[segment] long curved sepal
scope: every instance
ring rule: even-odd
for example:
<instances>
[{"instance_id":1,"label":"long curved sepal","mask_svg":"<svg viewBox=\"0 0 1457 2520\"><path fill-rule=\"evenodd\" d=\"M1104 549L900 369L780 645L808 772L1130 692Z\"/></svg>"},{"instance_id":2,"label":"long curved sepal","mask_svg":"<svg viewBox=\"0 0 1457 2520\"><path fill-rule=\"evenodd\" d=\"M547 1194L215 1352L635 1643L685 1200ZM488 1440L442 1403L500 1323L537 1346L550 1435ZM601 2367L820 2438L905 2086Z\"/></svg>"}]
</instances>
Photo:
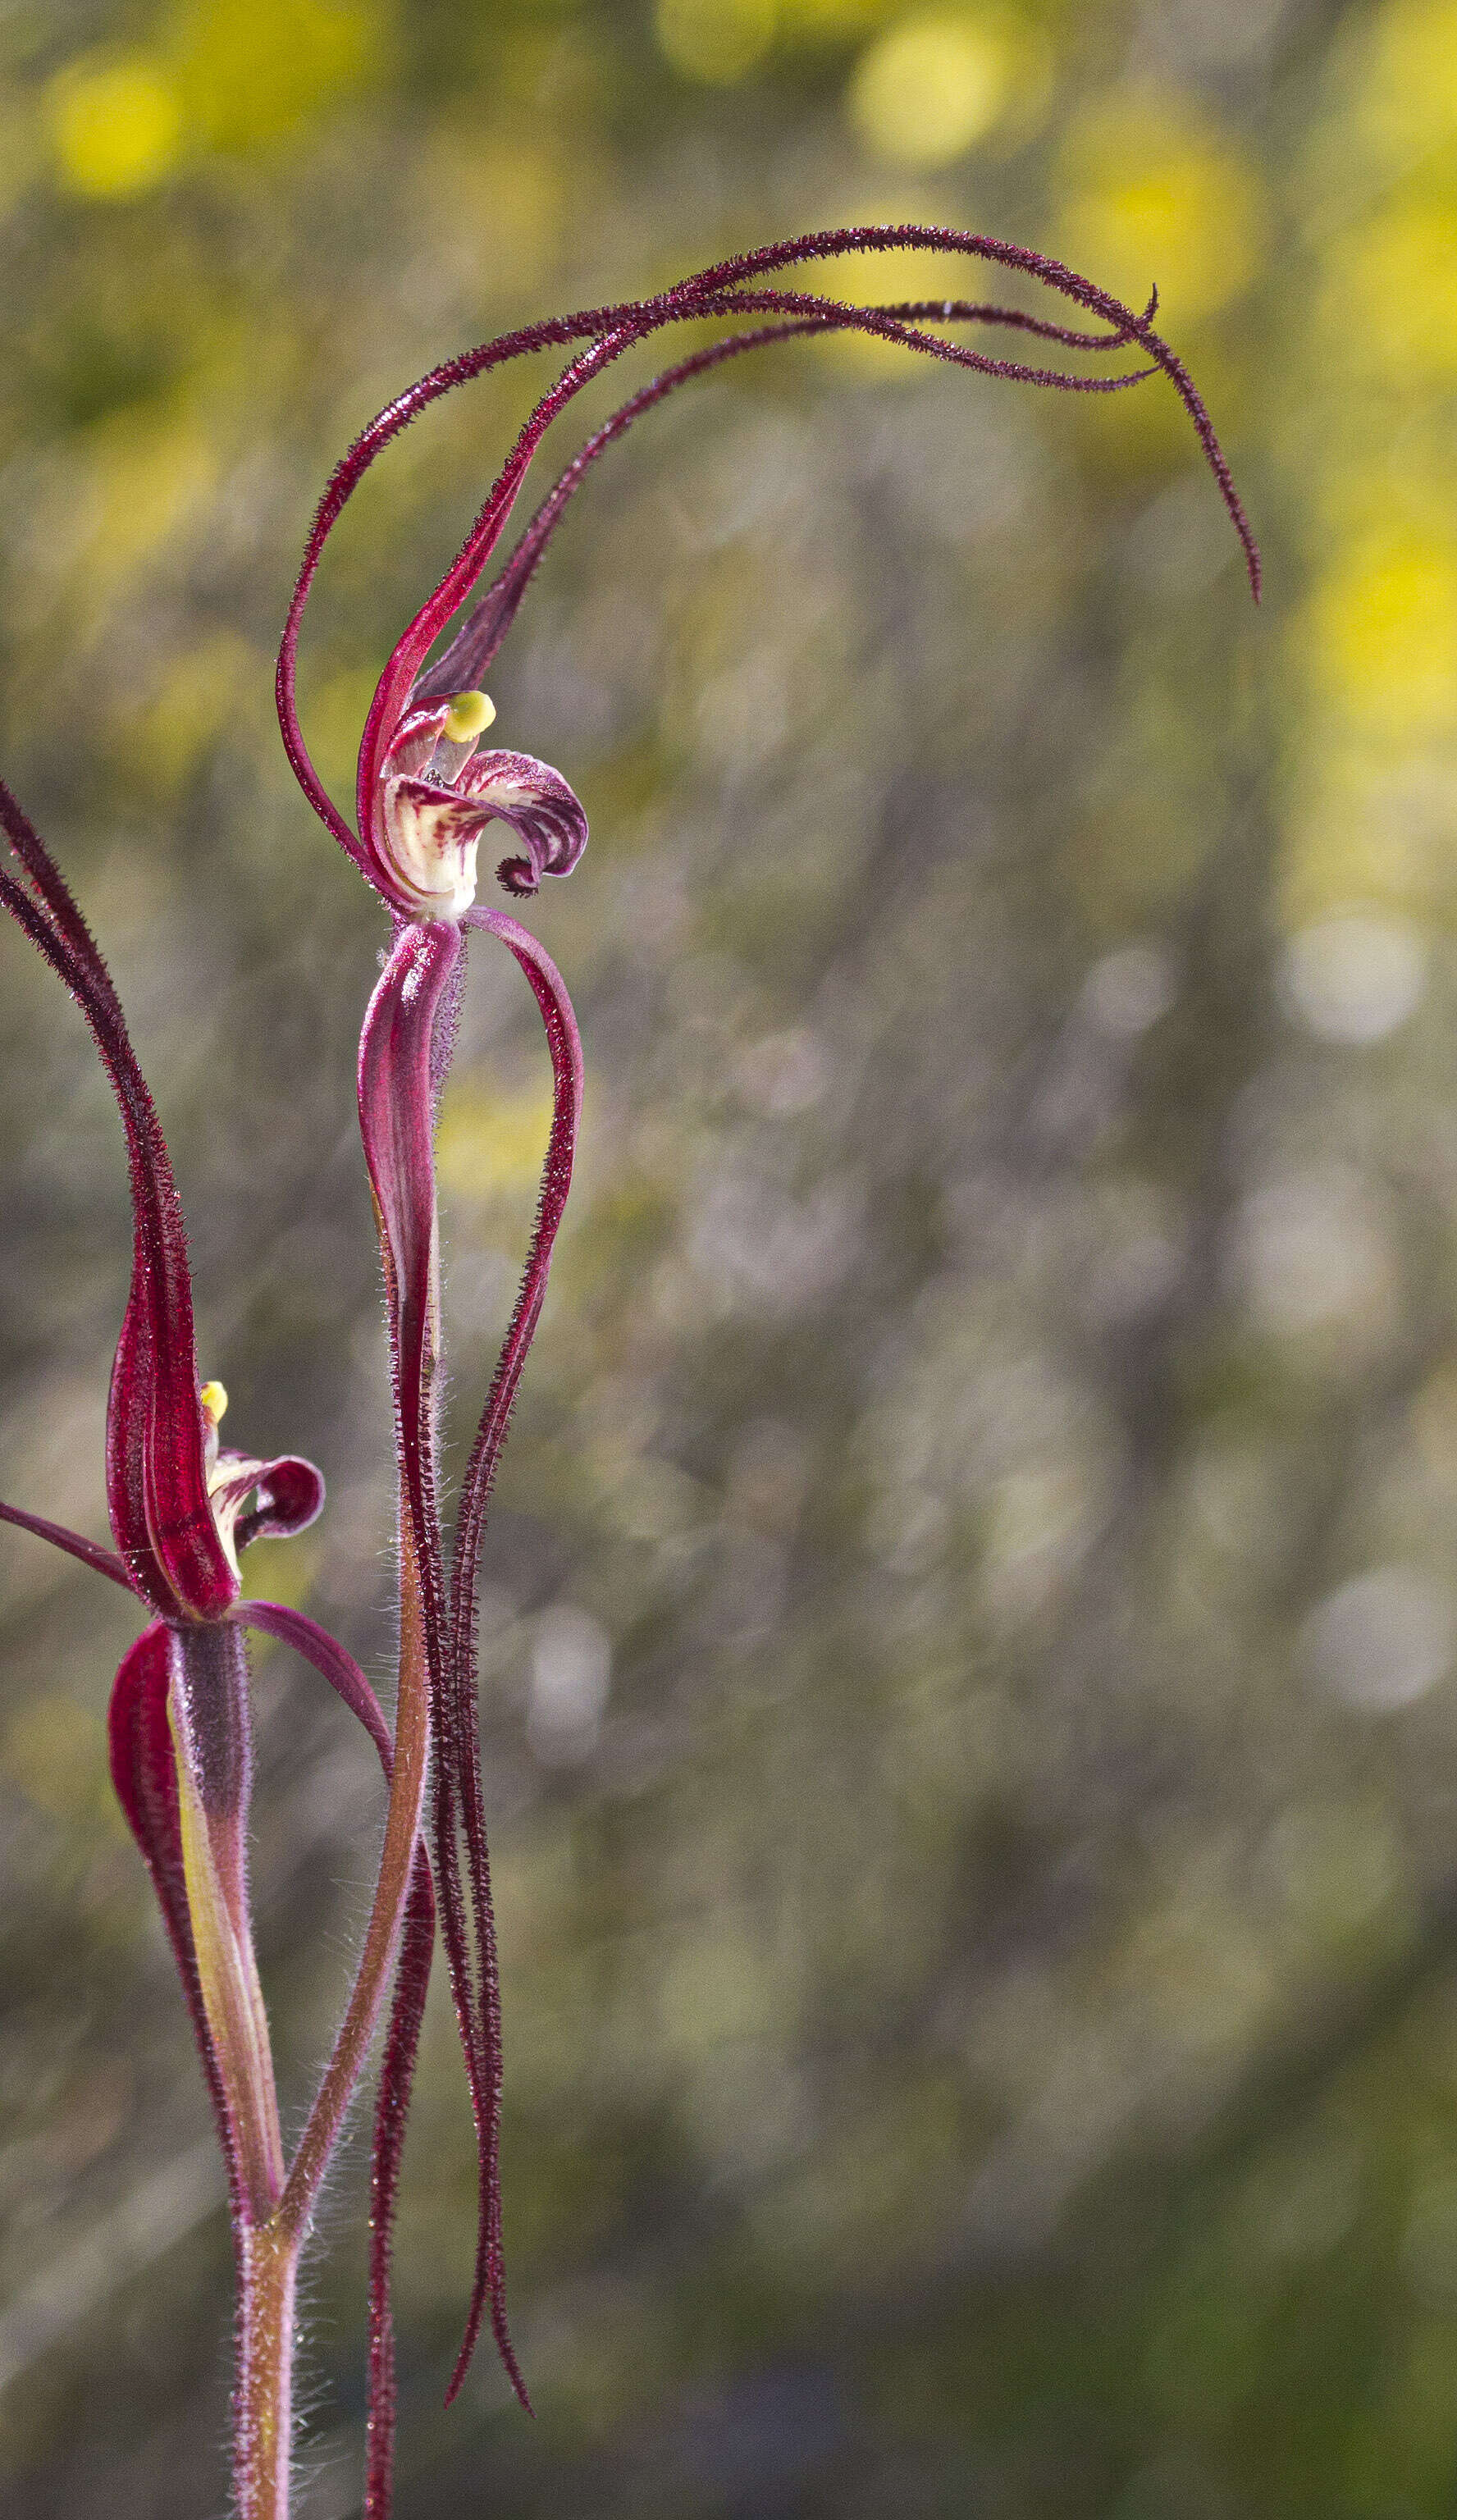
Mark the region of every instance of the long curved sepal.
<instances>
[{"instance_id":1,"label":"long curved sepal","mask_svg":"<svg viewBox=\"0 0 1457 2520\"><path fill-rule=\"evenodd\" d=\"M1141 315L1056 259L989 236L915 223L818 231L734 256L693 274L653 297L585 309L518 329L448 360L397 395L364 429L335 469L316 514L287 616L278 660L277 706L286 748L298 782L324 823L372 882L379 880L369 834L385 755L411 698L444 691L443 665L425 670L430 647L473 589L493 555L536 447L553 420L592 378L627 348L666 325L769 310L790 317L789 331L858 329L920 352L993 376L1078 392L1115 391L1137 378L1100 379L994 359L916 328L926 322L998 322L1084 351L1136 344L1171 383L1186 409L1245 553L1252 592L1259 598L1259 552L1207 410L1184 365L1153 327L1157 292ZM534 406L452 565L404 632L385 669L369 712L357 772L358 836L327 795L307 750L298 718L296 688L296 647L307 599L328 537L363 476L397 434L445 393L504 362L573 340L588 343ZM1012 310L948 298L866 306L805 292L750 287L795 264L907 248L970 257L1025 274L1110 327L1107 336L1090 336ZM499 644L488 617L480 645Z\"/></svg>"},{"instance_id":2,"label":"long curved sepal","mask_svg":"<svg viewBox=\"0 0 1457 2520\"><path fill-rule=\"evenodd\" d=\"M1131 338L1126 329L1096 336L1047 322L1017 308L985 302L948 299L899 301L859 309L837 310L820 302L813 311L732 334L663 370L629 398L594 431L538 507L507 562L440 655L419 676L414 695L415 705L478 685L488 672L512 625L519 606L569 502L596 460L641 417L679 387L751 351L826 333L868 329L865 318L885 317L898 328L889 338L907 347L902 328L915 322L977 323L1024 332L1086 352L1116 351ZM1116 391L1146 380L1154 371L1143 369L1113 380L1068 380L1074 389L1086 384L1099 391ZM783 304L785 294L735 292L735 309ZM1156 290L1143 313L1150 322L1158 302Z\"/></svg>"},{"instance_id":3,"label":"long curved sepal","mask_svg":"<svg viewBox=\"0 0 1457 2520\"><path fill-rule=\"evenodd\" d=\"M377 2093L371 2164L367 2453L364 2520L388 2520L391 2503L396 2411L396 2354L390 2303L390 2266L402 2151L428 1993L436 1928L435 1901L428 1854L423 1844L418 1847L401 1932L393 1991Z\"/></svg>"},{"instance_id":4,"label":"long curved sepal","mask_svg":"<svg viewBox=\"0 0 1457 2520\"><path fill-rule=\"evenodd\" d=\"M180 1976L213 2109L225 2163L234 2232L240 2231L247 2205L238 2132L230 2108L203 1995L186 1886L175 1755L167 1709L171 1677L168 1627L158 1621L143 1632L123 1657L113 1688L109 1712L110 1760L113 1782L153 1882Z\"/></svg>"},{"instance_id":5,"label":"long curved sepal","mask_svg":"<svg viewBox=\"0 0 1457 2520\"><path fill-rule=\"evenodd\" d=\"M361 1135L376 1209L384 1262L400 1463L424 1583L433 1686L443 1673L443 1582L434 1462L433 1382L439 1351L438 1257L433 1148L436 1034L442 1015L448 1016L462 945L459 927L447 921L403 929L367 1009L358 1058L358 1102Z\"/></svg>"},{"instance_id":6,"label":"long curved sepal","mask_svg":"<svg viewBox=\"0 0 1457 2520\"><path fill-rule=\"evenodd\" d=\"M1252 592L1258 599L1260 566L1257 547L1207 411L1183 364L1152 327L1158 292L1141 315L1055 259L987 236L919 224L824 230L756 249L694 274L653 297L576 311L505 334L442 364L402 392L368 425L335 469L316 514L289 609L279 652L276 701L286 748L300 786L322 821L387 900L394 898L375 828L386 754L413 695L430 696L449 688L443 660L427 671L429 650L490 562L534 452L551 422L602 368L665 325L767 310L790 317L789 325L764 331L766 340L805 331L858 329L920 352L993 376L1079 392L1116 391L1149 372L1108 380L991 358L918 328L927 321L1001 323L1076 349L1099 350L1136 343L1172 383L1187 411L1243 546ZM368 470L397 434L442 395L505 361L574 340L588 344L538 400L450 568L408 626L386 666L368 714L356 779L357 835L328 796L307 750L298 717L296 687L297 642L308 595L333 525ZM968 256L1025 273L1110 327L1106 336L1089 336L1015 310L956 299L904 301L878 307L748 285L796 263L907 248ZM490 653L503 633L490 616L490 597L478 643ZM468 653L475 635L469 623L446 653Z\"/></svg>"},{"instance_id":7,"label":"long curved sepal","mask_svg":"<svg viewBox=\"0 0 1457 2520\"><path fill-rule=\"evenodd\" d=\"M0 821L29 886L0 869L0 900L75 997L91 1032L121 1112L126 1137L134 1225L132 1283L114 1367L107 1437L108 1494L113 1529L134 1591L163 1617L181 1610L195 1617L215 1617L238 1593L238 1579L218 1537L207 1499L204 1420L199 1399L189 1263L180 1200L158 1116L135 1056L114 984L68 888L18 801L0 782Z\"/></svg>"},{"instance_id":8,"label":"long curved sepal","mask_svg":"<svg viewBox=\"0 0 1457 2520\"><path fill-rule=\"evenodd\" d=\"M403 1483L423 1587L433 1727L437 1744L434 1835L442 1929L481 2162L482 2225L498 2235L500 2202L495 2141L499 2119L499 2017L489 2020L473 1988L457 1843L458 1778L466 1758L451 1673L435 1473L433 1374L438 1350L438 1269L433 1143L438 1026L447 1013L463 939L454 923L405 928L374 993L364 1025L359 1058L359 1105L364 1148L380 1223ZM493 2323L505 2366L524 2405L528 2403L501 2308L498 2236L491 2241Z\"/></svg>"},{"instance_id":9,"label":"long curved sepal","mask_svg":"<svg viewBox=\"0 0 1457 2520\"><path fill-rule=\"evenodd\" d=\"M476 1579L489 1498L524 1369L545 1298L553 1248L569 1191L582 1097L582 1046L569 997L555 963L528 930L503 913L481 907L469 913L465 924L494 935L514 952L538 1001L553 1064L554 1108L535 1226L522 1283L463 1482L453 1545L449 1692L440 1722L436 1774L435 1843L442 1923L476 2115L479 2188L477 2265L463 2341L446 2402L456 2395L472 2358L487 2305L497 2349L523 2404L526 2402L506 2323L499 2163L502 2082L499 1972L482 1789L476 1682ZM475 1956L473 1968L456 1838L463 1840Z\"/></svg>"}]
</instances>

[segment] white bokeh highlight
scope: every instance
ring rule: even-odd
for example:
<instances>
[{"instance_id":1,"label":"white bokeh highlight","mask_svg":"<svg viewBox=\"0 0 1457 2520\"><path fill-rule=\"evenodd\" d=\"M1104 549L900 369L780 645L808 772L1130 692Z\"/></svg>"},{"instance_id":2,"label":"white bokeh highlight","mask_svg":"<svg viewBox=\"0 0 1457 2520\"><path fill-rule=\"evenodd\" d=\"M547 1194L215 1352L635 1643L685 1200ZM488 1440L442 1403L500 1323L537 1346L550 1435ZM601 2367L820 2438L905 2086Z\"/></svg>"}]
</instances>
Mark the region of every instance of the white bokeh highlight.
<instances>
[{"instance_id":1,"label":"white bokeh highlight","mask_svg":"<svg viewBox=\"0 0 1457 2520\"><path fill-rule=\"evenodd\" d=\"M562 1604L543 1610L533 1622L526 1725L527 1740L534 1757L545 1766L567 1766L586 1760L596 1748L610 1692L612 1652L610 1637L599 1621L579 1607Z\"/></svg>"},{"instance_id":2,"label":"white bokeh highlight","mask_svg":"<svg viewBox=\"0 0 1457 2520\"><path fill-rule=\"evenodd\" d=\"M1421 929L1400 915L1354 906L1322 918L1299 930L1286 946L1280 972L1280 993L1288 1011L1320 1039L1356 1048L1388 1037L1415 1012L1426 986L1428 955Z\"/></svg>"},{"instance_id":3,"label":"white bokeh highlight","mask_svg":"<svg viewBox=\"0 0 1457 2520\"><path fill-rule=\"evenodd\" d=\"M1307 1617L1299 1641L1299 1657L1309 1679L1325 1692L1351 1707L1374 1713L1392 1711L1416 1702L1449 1674L1457 1642L1457 1605L1448 1587L1413 1565L1389 1562L1340 1586Z\"/></svg>"}]
</instances>

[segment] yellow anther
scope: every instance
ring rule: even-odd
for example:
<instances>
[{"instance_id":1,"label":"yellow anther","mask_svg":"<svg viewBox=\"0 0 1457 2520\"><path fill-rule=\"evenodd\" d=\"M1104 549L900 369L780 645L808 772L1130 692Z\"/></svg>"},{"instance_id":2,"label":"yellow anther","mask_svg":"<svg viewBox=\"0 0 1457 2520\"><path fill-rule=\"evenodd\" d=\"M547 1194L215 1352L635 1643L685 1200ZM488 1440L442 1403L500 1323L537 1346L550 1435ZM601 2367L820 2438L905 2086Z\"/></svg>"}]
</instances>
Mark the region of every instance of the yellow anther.
<instances>
[{"instance_id":1,"label":"yellow anther","mask_svg":"<svg viewBox=\"0 0 1457 2520\"><path fill-rule=\"evenodd\" d=\"M228 1405L228 1396L224 1386L219 1381L210 1380L202 1387L199 1394L201 1407L214 1427L221 1421Z\"/></svg>"},{"instance_id":2,"label":"yellow anther","mask_svg":"<svg viewBox=\"0 0 1457 2520\"><path fill-rule=\"evenodd\" d=\"M492 724L496 715L495 704L484 692L469 691L457 695L450 700L442 732L451 742L466 742L479 736Z\"/></svg>"}]
</instances>

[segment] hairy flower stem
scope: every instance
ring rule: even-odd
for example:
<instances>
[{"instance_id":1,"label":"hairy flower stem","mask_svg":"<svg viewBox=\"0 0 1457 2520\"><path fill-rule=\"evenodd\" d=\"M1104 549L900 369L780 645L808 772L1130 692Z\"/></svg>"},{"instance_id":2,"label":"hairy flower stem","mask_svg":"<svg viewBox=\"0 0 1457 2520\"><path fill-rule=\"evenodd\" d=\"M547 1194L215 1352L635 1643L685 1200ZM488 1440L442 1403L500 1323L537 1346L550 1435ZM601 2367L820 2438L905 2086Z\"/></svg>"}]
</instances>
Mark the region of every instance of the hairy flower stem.
<instances>
[{"instance_id":1,"label":"hairy flower stem","mask_svg":"<svg viewBox=\"0 0 1457 2520\"><path fill-rule=\"evenodd\" d=\"M235 2492L239 2520L289 2520L292 2433L293 2365L296 2281L302 2235L290 2232L275 2220L263 2227L247 2227L240 2236L241 2302L239 2369L235 2401Z\"/></svg>"},{"instance_id":2,"label":"hairy flower stem","mask_svg":"<svg viewBox=\"0 0 1457 2520\"><path fill-rule=\"evenodd\" d=\"M360 1961L341 2029L293 2163L285 2170L274 2071L250 1925L245 1835L252 1764L242 1603L234 1620L172 1630L169 1638L169 1707L176 1761L182 1844L201 1987L239 2168L239 2362L235 2405L234 2491L239 2520L288 2520L296 2275L322 2179L367 2059L394 1962L420 1831L430 1749L424 1597L408 1499L401 1496L401 1628L397 1728L380 1872Z\"/></svg>"},{"instance_id":3,"label":"hairy flower stem","mask_svg":"<svg viewBox=\"0 0 1457 2520\"><path fill-rule=\"evenodd\" d=\"M241 2330L235 2440L235 2491L240 2520L288 2520L296 2279L318 2190L364 2067L386 1995L409 1891L423 1809L430 1746L423 1594L407 1504L401 1500L401 1626L398 1705L389 1801L378 1882L356 1977L338 2038L287 2179L267 2220L243 2231L240 2252Z\"/></svg>"},{"instance_id":4,"label":"hairy flower stem","mask_svg":"<svg viewBox=\"0 0 1457 2520\"><path fill-rule=\"evenodd\" d=\"M423 1591L407 1500L402 1493L400 1506L401 1623L396 1727L390 1792L378 1882L355 1981L334 2048L279 2201L277 2218L280 2228L304 2237L322 2179L367 2057L396 1952L423 1811L430 1748L429 1697Z\"/></svg>"}]
</instances>

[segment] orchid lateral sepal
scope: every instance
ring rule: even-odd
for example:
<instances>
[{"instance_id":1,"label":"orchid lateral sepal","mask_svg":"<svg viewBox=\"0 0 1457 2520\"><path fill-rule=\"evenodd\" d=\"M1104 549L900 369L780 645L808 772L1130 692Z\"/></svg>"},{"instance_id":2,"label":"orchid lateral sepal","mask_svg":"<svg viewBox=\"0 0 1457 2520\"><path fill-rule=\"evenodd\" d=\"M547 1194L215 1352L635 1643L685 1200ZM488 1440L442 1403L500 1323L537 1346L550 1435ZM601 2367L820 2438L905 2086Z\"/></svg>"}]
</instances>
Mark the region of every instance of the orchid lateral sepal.
<instances>
[{"instance_id":1,"label":"orchid lateral sepal","mask_svg":"<svg viewBox=\"0 0 1457 2520\"><path fill-rule=\"evenodd\" d=\"M381 1231L401 1463L401 1538L410 1544L425 1619L425 1649L435 1744L434 1846L440 1919L477 2130L480 2183L478 2266L462 2350L448 2394L459 2387L487 2306L501 2360L524 2405L529 2403L505 2321L498 2166L501 2074L499 1997L476 1712L474 1613L476 1565L489 1486L544 1295L552 1246L569 1183L581 1091L581 1047L568 993L555 965L528 931L501 912L472 908L462 922L506 943L525 971L543 1016L554 1071L554 1120L544 1169L541 1203L524 1280L466 1476L456 1535L449 1619L443 1621L443 1555L435 1474L434 1373L439 1342L438 1245L433 1142L436 1099L442 1079L441 1034L452 1018L460 968L460 930L434 922L403 930L371 1001L361 1039L359 1084L361 1131Z\"/></svg>"},{"instance_id":2,"label":"orchid lateral sepal","mask_svg":"<svg viewBox=\"0 0 1457 2520\"><path fill-rule=\"evenodd\" d=\"M250 2221L266 2223L283 2187L284 2158L267 2020L253 1949L248 1884L247 1836L252 1778L250 1697L246 1649L241 1632L225 1620L168 1628L169 1714L176 1753L181 1845L189 1912L204 2002L238 2135L241 2172Z\"/></svg>"},{"instance_id":3,"label":"orchid lateral sepal","mask_svg":"<svg viewBox=\"0 0 1457 2520\"><path fill-rule=\"evenodd\" d=\"M112 1375L107 1426L108 1502L114 1536L133 1590L159 1616L214 1617L237 1596L238 1578L216 1527L207 1494L205 1417L200 1403L186 1234L170 1159L109 971L60 872L10 789L0 783L0 820L26 881L0 870L0 899L68 987L82 1011L120 1109L126 1140L134 1228L132 1281Z\"/></svg>"},{"instance_id":4,"label":"orchid lateral sepal","mask_svg":"<svg viewBox=\"0 0 1457 2520\"><path fill-rule=\"evenodd\" d=\"M248 2212L239 2132L220 2067L199 1971L185 1873L175 1747L168 1713L171 1674L169 1629L158 1621L147 1628L123 1656L113 1687L109 1711L110 1765L114 1786L151 1877L179 1973L211 2102L228 2178L232 2223L236 2242Z\"/></svg>"},{"instance_id":5,"label":"orchid lateral sepal","mask_svg":"<svg viewBox=\"0 0 1457 2520\"><path fill-rule=\"evenodd\" d=\"M463 959L445 937L465 924L504 930L498 916L475 908L478 847L506 757L475 749L490 707L478 689L570 495L598 454L676 386L751 348L854 328L896 346L992 377L1085 393L1120 392L1161 369L1183 399L1244 547L1253 592L1258 593L1258 555L1206 411L1181 362L1153 330L1156 297L1140 315L1056 262L992 239L916 226L830 231L734 257L653 297L546 321L448 361L398 397L365 430L330 478L310 535L281 643L277 694L286 747L308 799L392 911L397 936L360 1043L360 1119L381 1228L400 1463L400 1534L404 1604L415 1609L418 1677L437 1733L434 1831L441 1921L478 2127L481 2209L476 2280L454 2393L487 2304L510 2374L517 2375L502 2314L498 2151L500 2099L499 2002L475 1702L475 1586L481 1526L524 1355L533 1331L570 1163L580 1087L579 1053L560 978L524 929L505 939L526 967L551 1038L557 1096L537 1235L465 1480L451 1556L449 1635L443 1646L438 1620L446 1555L439 1521L436 1412L440 1302L432 1135L457 1019ZM359 747L355 832L323 790L304 744L295 700L295 661L301 615L321 552L344 504L384 447L441 394L510 358L567 342L582 345L531 410L453 562L398 638L377 685ZM1096 335L1015 310L948 297L862 307L765 283L791 262L907 247L972 254L1035 277L1110 328ZM537 509L510 557L432 664L431 652L471 600L492 560L536 449L557 415L613 362L668 323L734 320L765 318L666 370L605 421ZM508 891L524 891L576 864L586 825L561 775L516 755L540 785L527 803L538 808L549 781L560 788L525 853L498 870ZM1146 364L1096 377L982 354L923 327L991 321L1076 352L1142 351Z\"/></svg>"},{"instance_id":6,"label":"orchid lateral sepal","mask_svg":"<svg viewBox=\"0 0 1457 2520\"><path fill-rule=\"evenodd\" d=\"M113 1780L154 1884L187 1999L227 2171L241 2307L234 2484L245 2514L282 2513L288 2501L295 2295L298 2258L322 2179L396 1971L378 2115L372 2241L368 2520L387 2520L395 2392L388 2303L389 2244L403 2120L418 2045L434 1930L433 1884L420 1831L428 1758L423 1610L406 1578L398 1751L357 1664L304 1614L241 1600L239 1557L253 1539L302 1531L323 1508L323 1478L297 1455L264 1460L220 1445L226 1395L215 1381L198 1385L186 1243L169 1159L110 977L64 880L15 800L0 787L0 814L27 882L0 870L0 899L79 1001L121 1106L130 1162L135 1237L133 1279L114 1373L108 1426L109 1499L119 1553L42 1516L0 1504L0 1519L67 1552L159 1612L123 1658L112 1693L109 1726ZM252 1766L245 1628L250 1625L287 1638L326 1676L371 1732L391 1789L381 1873L356 1981L323 2083L287 2174L248 1903L246 1837Z\"/></svg>"},{"instance_id":7,"label":"orchid lateral sepal","mask_svg":"<svg viewBox=\"0 0 1457 2520\"><path fill-rule=\"evenodd\" d=\"M528 929L502 912L479 906L464 922L507 944L525 974L542 1016L553 1071L553 1115L543 1166L536 1219L521 1286L462 1483L452 1550L449 1680L436 1779L435 1847L441 1889L441 1916L477 2121L479 2198L477 2264L463 2340L447 2394L447 2405L465 2380L487 2304L496 2347L524 2404L526 2398L505 2321L499 2162L502 2076L499 1970L484 1814L477 1699L477 1577L490 1494L525 1363L544 1302L555 1241L569 1192L582 1102L583 1068L580 1036L569 995L553 960ZM475 1944L475 1969L471 1967L456 1860L456 1832L464 1841Z\"/></svg>"},{"instance_id":8,"label":"orchid lateral sepal","mask_svg":"<svg viewBox=\"0 0 1457 2520\"><path fill-rule=\"evenodd\" d=\"M372 998L361 1037L358 1083L361 1135L375 1201L384 1267L399 1456L403 1643L398 1723L406 1714L436 1732L434 1842L442 1930L479 2144L491 2124L492 2062L478 2031L469 1979L453 1822L453 1776L459 1754L454 1724L435 1457L434 1378L439 1337L438 1236L433 1141L439 1071L436 1055L439 1026L452 1015L464 937L454 923L436 922L403 929ZM502 2318L497 2328L504 2362L522 2403L530 2405Z\"/></svg>"},{"instance_id":9,"label":"orchid lateral sepal","mask_svg":"<svg viewBox=\"0 0 1457 2520\"><path fill-rule=\"evenodd\" d=\"M384 1267L401 1476L424 1594L431 1651L439 1633L443 1584L434 1461L434 1380L439 1352L439 1261L433 1140L436 1087L433 1057L437 1021L450 1003L462 947L460 928L452 922L440 921L402 929L371 1000L361 1036L357 1073L360 1131L375 1202Z\"/></svg>"}]
</instances>

